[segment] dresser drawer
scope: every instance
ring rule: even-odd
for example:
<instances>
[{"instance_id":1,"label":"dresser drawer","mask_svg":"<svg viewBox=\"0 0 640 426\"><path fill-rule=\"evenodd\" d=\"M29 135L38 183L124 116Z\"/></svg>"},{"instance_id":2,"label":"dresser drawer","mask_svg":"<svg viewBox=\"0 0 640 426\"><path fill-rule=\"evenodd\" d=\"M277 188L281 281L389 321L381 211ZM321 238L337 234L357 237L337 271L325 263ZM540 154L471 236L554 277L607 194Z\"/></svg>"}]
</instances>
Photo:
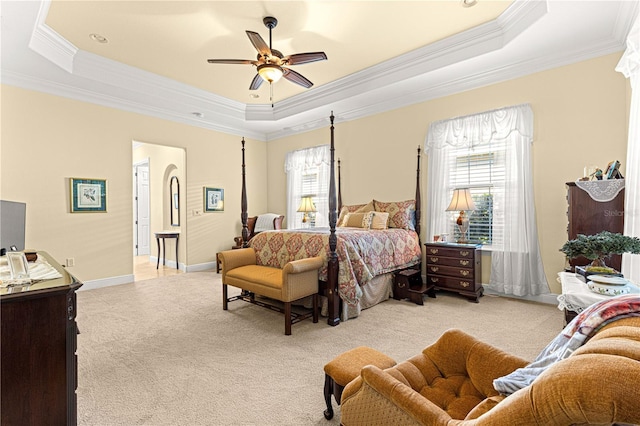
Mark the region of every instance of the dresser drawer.
<instances>
[{"instance_id":1,"label":"dresser drawer","mask_svg":"<svg viewBox=\"0 0 640 426\"><path fill-rule=\"evenodd\" d=\"M472 292L476 291L474 279L473 278L469 279L461 278L449 277L437 275L429 275L427 278L427 285L433 285L439 288L455 290L460 290Z\"/></svg>"},{"instance_id":2,"label":"dresser drawer","mask_svg":"<svg viewBox=\"0 0 640 426\"><path fill-rule=\"evenodd\" d=\"M461 258L466 258L470 259L474 257L475 250L472 248L468 248L464 247L460 248L456 247L444 247L440 246L426 245L426 253L427 259L431 256L439 256Z\"/></svg>"},{"instance_id":3,"label":"dresser drawer","mask_svg":"<svg viewBox=\"0 0 640 426\"><path fill-rule=\"evenodd\" d=\"M427 265L438 265L460 267L473 268L474 263L474 259L464 258L456 258L440 256L431 255L427 255L426 259Z\"/></svg>"},{"instance_id":4,"label":"dresser drawer","mask_svg":"<svg viewBox=\"0 0 640 426\"><path fill-rule=\"evenodd\" d=\"M429 264L427 266L427 274L442 275L456 277L464 278L474 280L474 269L470 268L457 267L451 266L445 266Z\"/></svg>"}]
</instances>

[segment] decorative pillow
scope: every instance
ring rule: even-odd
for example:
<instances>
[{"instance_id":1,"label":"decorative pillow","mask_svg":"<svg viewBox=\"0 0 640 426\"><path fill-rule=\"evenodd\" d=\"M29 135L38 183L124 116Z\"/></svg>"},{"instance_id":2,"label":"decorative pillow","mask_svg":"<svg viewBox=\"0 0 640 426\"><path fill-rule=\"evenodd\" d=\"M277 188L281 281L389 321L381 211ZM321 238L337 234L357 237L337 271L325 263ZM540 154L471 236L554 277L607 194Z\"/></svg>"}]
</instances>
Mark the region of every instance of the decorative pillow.
<instances>
[{"instance_id":1,"label":"decorative pillow","mask_svg":"<svg viewBox=\"0 0 640 426\"><path fill-rule=\"evenodd\" d=\"M372 229L380 230L387 229L387 225L389 216L389 213L383 212L378 212L372 211L374 212L369 212L369 218L365 217L364 221L367 222L368 220L368 226L364 226L365 228Z\"/></svg>"},{"instance_id":2,"label":"decorative pillow","mask_svg":"<svg viewBox=\"0 0 640 426\"><path fill-rule=\"evenodd\" d=\"M348 205L344 205L339 212L339 216L337 220L337 226L344 226L342 224L347 213L362 212L368 212L374 210L374 206L373 201L366 204Z\"/></svg>"},{"instance_id":3,"label":"decorative pillow","mask_svg":"<svg viewBox=\"0 0 640 426\"><path fill-rule=\"evenodd\" d=\"M362 206L355 211L356 212L358 213L365 212L375 211L374 203L373 200L371 201L365 205Z\"/></svg>"},{"instance_id":4,"label":"decorative pillow","mask_svg":"<svg viewBox=\"0 0 640 426\"><path fill-rule=\"evenodd\" d=\"M366 204L362 204L358 205L344 205L341 209L339 213L339 216L337 220L337 226L343 226L342 224L346 215L346 214L354 212L360 208L364 207L365 205Z\"/></svg>"},{"instance_id":5,"label":"decorative pillow","mask_svg":"<svg viewBox=\"0 0 640 426\"><path fill-rule=\"evenodd\" d=\"M376 211L381 212L385 212L389 214L388 225L389 228L399 228L411 230L415 230L414 219L415 221L415 200L409 200L398 202L382 202L374 200L374 206Z\"/></svg>"},{"instance_id":6,"label":"decorative pillow","mask_svg":"<svg viewBox=\"0 0 640 426\"><path fill-rule=\"evenodd\" d=\"M350 227L365 228L364 223L364 219L366 215L369 215L369 213L347 213L345 217L341 226L346 227Z\"/></svg>"}]
</instances>

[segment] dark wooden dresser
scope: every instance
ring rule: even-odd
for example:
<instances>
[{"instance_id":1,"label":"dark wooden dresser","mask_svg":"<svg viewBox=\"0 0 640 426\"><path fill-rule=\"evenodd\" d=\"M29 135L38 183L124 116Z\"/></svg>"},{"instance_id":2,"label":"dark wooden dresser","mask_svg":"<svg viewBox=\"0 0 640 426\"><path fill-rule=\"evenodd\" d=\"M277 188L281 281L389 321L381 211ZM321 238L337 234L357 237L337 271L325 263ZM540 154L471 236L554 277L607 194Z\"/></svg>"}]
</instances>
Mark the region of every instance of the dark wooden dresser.
<instances>
[{"instance_id":1,"label":"dark wooden dresser","mask_svg":"<svg viewBox=\"0 0 640 426\"><path fill-rule=\"evenodd\" d=\"M568 207L567 211L568 223L567 231L569 240L576 239L578 234L591 235L604 231L609 231L613 233L624 233L624 202L625 190L621 189L613 199L602 202L594 200L586 191L578 187L575 182L567 182L566 185L568 189L567 196ZM612 255L606 262L608 266L620 271L622 255ZM592 261L582 257L569 260L572 272L576 266L583 266L588 264ZM604 186L618 182L609 182L605 180L596 184Z\"/></svg>"},{"instance_id":2,"label":"dark wooden dresser","mask_svg":"<svg viewBox=\"0 0 640 426\"><path fill-rule=\"evenodd\" d=\"M46 253L39 252L37 256L43 256L63 277L35 282L28 286L0 288L1 343L1 425L77 425L77 404L76 399L77 377L77 358L76 291L82 284L71 275Z\"/></svg>"},{"instance_id":3,"label":"dark wooden dresser","mask_svg":"<svg viewBox=\"0 0 640 426\"><path fill-rule=\"evenodd\" d=\"M426 253L426 276L427 286L432 286L437 290L443 290L456 292L469 298L476 303L483 292L483 287L481 281L481 262L480 245L449 243L425 243Z\"/></svg>"}]
</instances>

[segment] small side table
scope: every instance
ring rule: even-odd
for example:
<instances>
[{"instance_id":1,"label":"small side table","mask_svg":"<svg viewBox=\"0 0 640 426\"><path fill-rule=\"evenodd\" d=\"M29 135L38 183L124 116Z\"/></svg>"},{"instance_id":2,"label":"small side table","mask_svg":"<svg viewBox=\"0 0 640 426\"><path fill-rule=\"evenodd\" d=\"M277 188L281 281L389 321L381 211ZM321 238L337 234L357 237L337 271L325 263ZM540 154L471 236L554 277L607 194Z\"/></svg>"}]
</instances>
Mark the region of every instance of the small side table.
<instances>
[{"instance_id":1,"label":"small side table","mask_svg":"<svg viewBox=\"0 0 640 426\"><path fill-rule=\"evenodd\" d=\"M592 304L613 297L592 292L588 287L586 283L577 278L573 272L560 272L558 274L561 284L562 290L562 294L557 296L558 304L558 309L563 311L565 316L565 322L568 323L577 315ZM631 288L630 293L640 293L640 289L634 285Z\"/></svg>"},{"instance_id":2,"label":"small side table","mask_svg":"<svg viewBox=\"0 0 640 426\"><path fill-rule=\"evenodd\" d=\"M159 267L161 250L160 247L160 241L162 238L162 253L164 254L163 261L163 265L167 264L166 263L166 258L165 239L176 239L176 268L179 269L178 256L178 246L180 231L162 231L160 232L156 232L155 235L157 243L158 250L157 261L157 270Z\"/></svg>"}]
</instances>

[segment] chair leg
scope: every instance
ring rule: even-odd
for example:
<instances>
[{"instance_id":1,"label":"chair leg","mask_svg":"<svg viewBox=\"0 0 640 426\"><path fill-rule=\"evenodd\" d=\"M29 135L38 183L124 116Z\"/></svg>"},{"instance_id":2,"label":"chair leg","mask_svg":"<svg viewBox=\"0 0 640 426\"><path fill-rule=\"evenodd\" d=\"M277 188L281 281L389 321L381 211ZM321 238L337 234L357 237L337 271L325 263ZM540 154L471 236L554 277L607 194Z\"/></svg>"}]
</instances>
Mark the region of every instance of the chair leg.
<instances>
[{"instance_id":1,"label":"chair leg","mask_svg":"<svg viewBox=\"0 0 640 426\"><path fill-rule=\"evenodd\" d=\"M284 302L284 306L285 326L285 335L291 335L292 320L291 315L291 302Z\"/></svg>"},{"instance_id":2,"label":"chair leg","mask_svg":"<svg viewBox=\"0 0 640 426\"><path fill-rule=\"evenodd\" d=\"M222 284L223 296L223 310L228 310L228 288L226 284Z\"/></svg>"},{"instance_id":3,"label":"chair leg","mask_svg":"<svg viewBox=\"0 0 640 426\"><path fill-rule=\"evenodd\" d=\"M316 293L312 295L313 311L313 323L318 323L319 318L318 311L318 300L319 298L317 293Z\"/></svg>"},{"instance_id":4,"label":"chair leg","mask_svg":"<svg viewBox=\"0 0 640 426\"><path fill-rule=\"evenodd\" d=\"M333 386L333 379L327 374L325 374L324 395L327 408L323 413L326 419L328 420L332 419L334 414L332 406L331 398Z\"/></svg>"}]
</instances>

